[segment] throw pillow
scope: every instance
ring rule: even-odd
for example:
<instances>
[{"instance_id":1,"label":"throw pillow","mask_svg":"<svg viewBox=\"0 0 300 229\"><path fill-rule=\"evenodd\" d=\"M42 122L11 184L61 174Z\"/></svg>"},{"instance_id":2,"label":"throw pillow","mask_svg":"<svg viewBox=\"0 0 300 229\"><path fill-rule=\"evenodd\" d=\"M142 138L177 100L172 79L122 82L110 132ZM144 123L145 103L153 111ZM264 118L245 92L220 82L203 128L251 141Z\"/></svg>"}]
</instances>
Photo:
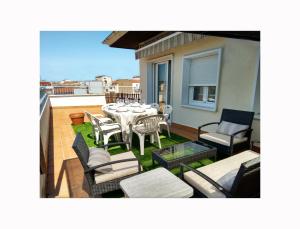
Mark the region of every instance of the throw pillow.
<instances>
[{"instance_id":1,"label":"throw pillow","mask_svg":"<svg viewBox=\"0 0 300 229\"><path fill-rule=\"evenodd\" d=\"M228 191L232 190L231 189L236 176L239 170L240 169L237 169L233 170L229 172L220 178L217 182L218 183Z\"/></svg>"},{"instance_id":2,"label":"throw pillow","mask_svg":"<svg viewBox=\"0 0 300 229\"><path fill-rule=\"evenodd\" d=\"M101 148L92 148L94 149L90 149L90 154L88 162L88 166L91 167L102 164L107 163L111 161L110 154L105 150ZM97 168L97 169L94 170L101 173L108 173L112 171L112 167L111 165L107 165L107 166Z\"/></svg>"},{"instance_id":3,"label":"throw pillow","mask_svg":"<svg viewBox=\"0 0 300 229\"><path fill-rule=\"evenodd\" d=\"M228 122L226 121L222 121L219 125L216 131L218 133L227 135L231 135L241 130L244 130L249 128L249 126L247 125L243 125L235 123ZM246 132L243 132L238 134L234 137L240 138L243 138L245 136Z\"/></svg>"}]
</instances>

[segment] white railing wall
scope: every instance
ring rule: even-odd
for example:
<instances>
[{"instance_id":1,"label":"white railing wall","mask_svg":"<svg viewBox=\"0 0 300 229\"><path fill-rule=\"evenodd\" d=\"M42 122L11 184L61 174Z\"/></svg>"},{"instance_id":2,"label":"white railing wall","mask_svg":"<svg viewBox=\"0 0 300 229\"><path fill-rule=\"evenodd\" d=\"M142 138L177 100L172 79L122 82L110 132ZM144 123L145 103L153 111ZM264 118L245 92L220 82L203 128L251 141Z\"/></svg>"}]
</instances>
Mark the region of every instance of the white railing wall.
<instances>
[{"instance_id":1,"label":"white railing wall","mask_svg":"<svg viewBox=\"0 0 300 229\"><path fill-rule=\"evenodd\" d=\"M50 95L49 98L50 98L51 106L54 107L59 107L78 106L90 106L105 105L106 103L105 96L103 95Z\"/></svg>"}]
</instances>

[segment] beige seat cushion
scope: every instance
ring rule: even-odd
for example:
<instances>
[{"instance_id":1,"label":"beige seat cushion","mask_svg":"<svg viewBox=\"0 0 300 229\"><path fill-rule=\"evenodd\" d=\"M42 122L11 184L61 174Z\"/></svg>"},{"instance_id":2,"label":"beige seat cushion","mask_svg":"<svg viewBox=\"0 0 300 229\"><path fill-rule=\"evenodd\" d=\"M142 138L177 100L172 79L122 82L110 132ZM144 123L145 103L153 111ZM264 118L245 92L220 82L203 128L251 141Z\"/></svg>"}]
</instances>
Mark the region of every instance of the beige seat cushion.
<instances>
[{"instance_id":1,"label":"beige seat cushion","mask_svg":"<svg viewBox=\"0 0 300 229\"><path fill-rule=\"evenodd\" d=\"M112 180L126 176L133 174L138 172L138 162L136 161L130 161L128 162L127 162L112 164L112 171L109 173L101 174L103 173L96 173L95 176L95 181L97 184ZM111 156L111 161L124 160L122 159L136 158L132 151L127 152Z\"/></svg>"},{"instance_id":2,"label":"beige seat cushion","mask_svg":"<svg viewBox=\"0 0 300 229\"><path fill-rule=\"evenodd\" d=\"M255 151L248 150L238 154L208 165L202 167L197 170L203 173L218 183L218 180L228 173L234 170L239 169L241 164L245 162L260 156ZM221 192L216 189L216 188L203 178L191 171L187 171L189 172L184 173L184 177L185 181L192 185L194 187L206 196L214 198L223 198L226 196Z\"/></svg>"},{"instance_id":3,"label":"beige seat cushion","mask_svg":"<svg viewBox=\"0 0 300 229\"><path fill-rule=\"evenodd\" d=\"M207 133L203 134L200 134L200 138L201 138L218 143L226 146L230 146L230 136L228 135L217 133ZM235 144L247 141L247 137L240 138L234 137L233 142L233 144Z\"/></svg>"}]
</instances>

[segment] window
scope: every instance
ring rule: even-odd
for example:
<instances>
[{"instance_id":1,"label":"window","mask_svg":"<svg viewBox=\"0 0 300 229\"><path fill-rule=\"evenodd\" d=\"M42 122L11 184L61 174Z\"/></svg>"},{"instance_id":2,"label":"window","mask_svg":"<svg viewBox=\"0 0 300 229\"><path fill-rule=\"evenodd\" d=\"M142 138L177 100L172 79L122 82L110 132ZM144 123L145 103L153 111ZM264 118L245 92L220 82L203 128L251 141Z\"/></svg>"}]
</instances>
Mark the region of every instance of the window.
<instances>
[{"instance_id":1,"label":"window","mask_svg":"<svg viewBox=\"0 0 300 229\"><path fill-rule=\"evenodd\" d=\"M210 107L214 107L216 99L216 86L193 86L189 87L189 104L191 105L200 106L204 104L202 103L206 104L207 107L212 106Z\"/></svg>"},{"instance_id":2,"label":"window","mask_svg":"<svg viewBox=\"0 0 300 229\"><path fill-rule=\"evenodd\" d=\"M219 75L220 57L221 53L221 49L217 49L186 56L184 57L183 70L183 81L182 100L182 104L215 111L217 106L217 94Z\"/></svg>"}]
</instances>

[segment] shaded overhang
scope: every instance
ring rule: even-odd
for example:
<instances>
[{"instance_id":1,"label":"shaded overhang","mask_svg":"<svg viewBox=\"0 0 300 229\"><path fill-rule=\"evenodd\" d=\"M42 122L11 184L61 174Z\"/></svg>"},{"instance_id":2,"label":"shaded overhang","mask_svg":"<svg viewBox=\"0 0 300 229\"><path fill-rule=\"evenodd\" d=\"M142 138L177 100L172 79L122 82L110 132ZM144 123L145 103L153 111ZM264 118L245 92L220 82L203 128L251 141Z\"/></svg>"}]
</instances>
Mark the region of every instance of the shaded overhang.
<instances>
[{"instance_id":1,"label":"shaded overhang","mask_svg":"<svg viewBox=\"0 0 300 229\"><path fill-rule=\"evenodd\" d=\"M131 49L135 49L136 50L151 43L170 35L176 31L118 31L116 32L112 32L103 42L111 47ZM256 41L260 41L260 31L181 31L183 32L195 34L200 34L210 36L224 37L231 38L249 40Z\"/></svg>"},{"instance_id":2,"label":"shaded overhang","mask_svg":"<svg viewBox=\"0 0 300 229\"><path fill-rule=\"evenodd\" d=\"M138 49L140 44L148 40L164 34L169 34L174 32L153 31L122 31L120 32L112 32L103 42L103 44L107 44L111 47L121 48L130 49Z\"/></svg>"}]
</instances>

